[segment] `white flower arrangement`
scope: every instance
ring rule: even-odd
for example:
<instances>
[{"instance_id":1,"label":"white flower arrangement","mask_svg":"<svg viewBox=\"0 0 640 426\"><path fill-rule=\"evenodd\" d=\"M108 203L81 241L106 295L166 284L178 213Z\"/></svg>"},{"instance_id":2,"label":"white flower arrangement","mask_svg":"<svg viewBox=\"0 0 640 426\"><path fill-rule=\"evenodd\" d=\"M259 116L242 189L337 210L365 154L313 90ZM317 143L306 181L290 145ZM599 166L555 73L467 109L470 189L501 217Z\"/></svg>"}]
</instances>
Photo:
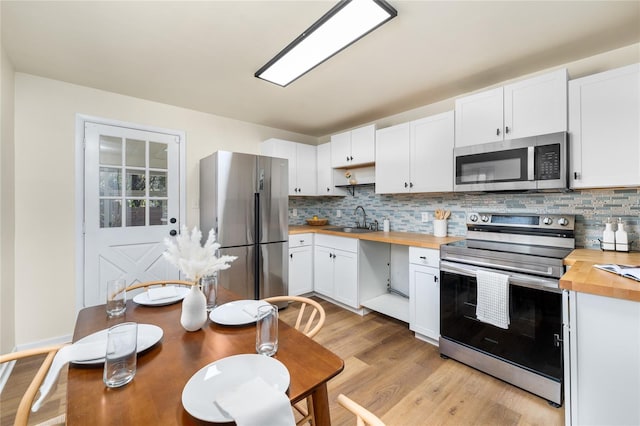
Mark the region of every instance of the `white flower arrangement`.
<instances>
[{"instance_id":1,"label":"white flower arrangement","mask_svg":"<svg viewBox=\"0 0 640 426\"><path fill-rule=\"evenodd\" d=\"M230 263L236 260L237 256L225 256L217 257L216 252L219 248L221 244L215 242L215 233L212 228L203 247L200 242L202 237L201 231L195 226L190 234L187 227L184 224L181 229L181 233L175 239L165 238L164 242L167 248L163 255L167 261L178 268L185 274L187 279L191 279L198 283L201 277L212 274L217 271L230 268Z\"/></svg>"}]
</instances>

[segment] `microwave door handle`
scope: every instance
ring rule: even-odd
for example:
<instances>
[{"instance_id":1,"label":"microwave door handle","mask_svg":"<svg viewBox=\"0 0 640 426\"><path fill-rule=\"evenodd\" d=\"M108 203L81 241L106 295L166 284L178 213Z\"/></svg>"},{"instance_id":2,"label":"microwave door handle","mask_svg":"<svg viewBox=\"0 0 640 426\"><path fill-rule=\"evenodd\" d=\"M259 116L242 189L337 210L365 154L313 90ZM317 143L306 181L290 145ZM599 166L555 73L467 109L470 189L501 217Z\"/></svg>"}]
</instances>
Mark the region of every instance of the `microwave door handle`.
<instances>
[{"instance_id":1,"label":"microwave door handle","mask_svg":"<svg viewBox=\"0 0 640 426\"><path fill-rule=\"evenodd\" d=\"M530 146L528 147L527 148L527 180L532 181L535 179L534 167L535 159L535 148L534 146Z\"/></svg>"}]
</instances>

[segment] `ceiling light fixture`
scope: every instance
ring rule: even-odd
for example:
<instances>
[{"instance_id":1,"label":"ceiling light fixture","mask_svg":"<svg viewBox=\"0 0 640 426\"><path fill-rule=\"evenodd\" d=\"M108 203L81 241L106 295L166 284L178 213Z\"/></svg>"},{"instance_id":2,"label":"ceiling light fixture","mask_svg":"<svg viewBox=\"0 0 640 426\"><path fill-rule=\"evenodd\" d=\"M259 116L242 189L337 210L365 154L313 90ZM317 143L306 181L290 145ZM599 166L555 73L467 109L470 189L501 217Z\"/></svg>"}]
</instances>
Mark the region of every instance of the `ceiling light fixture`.
<instances>
[{"instance_id":1,"label":"ceiling light fixture","mask_svg":"<svg viewBox=\"0 0 640 426\"><path fill-rule=\"evenodd\" d=\"M284 87L315 67L397 15L397 11L384 0L342 0L255 73L254 76Z\"/></svg>"}]
</instances>

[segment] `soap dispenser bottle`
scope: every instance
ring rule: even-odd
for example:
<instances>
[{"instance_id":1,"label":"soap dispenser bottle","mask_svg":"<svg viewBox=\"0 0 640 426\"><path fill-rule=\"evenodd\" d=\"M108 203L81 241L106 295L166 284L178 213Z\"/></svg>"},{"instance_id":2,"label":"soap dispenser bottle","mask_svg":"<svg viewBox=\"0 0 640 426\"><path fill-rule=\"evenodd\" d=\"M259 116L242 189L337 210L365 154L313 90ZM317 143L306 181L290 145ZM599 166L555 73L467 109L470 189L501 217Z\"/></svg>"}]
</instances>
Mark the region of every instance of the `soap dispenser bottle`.
<instances>
[{"instance_id":1,"label":"soap dispenser bottle","mask_svg":"<svg viewBox=\"0 0 640 426\"><path fill-rule=\"evenodd\" d=\"M602 248L604 250L615 250L615 236L614 232L612 228L611 218L607 218L607 222L605 224L605 229L603 233Z\"/></svg>"},{"instance_id":2,"label":"soap dispenser bottle","mask_svg":"<svg viewBox=\"0 0 640 426\"><path fill-rule=\"evenodd\" d=\"M615 233L615 251L627 252L629 251L628 236L621 218L618 218L618 224L617 229Z\"/></svg>"}]
</instances>

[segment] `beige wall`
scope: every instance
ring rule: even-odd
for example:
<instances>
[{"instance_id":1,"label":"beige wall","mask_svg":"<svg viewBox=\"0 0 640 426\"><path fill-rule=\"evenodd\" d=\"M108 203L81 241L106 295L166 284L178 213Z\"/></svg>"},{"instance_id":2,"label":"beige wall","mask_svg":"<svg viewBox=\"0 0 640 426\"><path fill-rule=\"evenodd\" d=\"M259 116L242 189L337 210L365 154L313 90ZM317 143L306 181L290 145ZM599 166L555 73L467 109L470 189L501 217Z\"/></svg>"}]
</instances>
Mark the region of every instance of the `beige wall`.
<instances>
[{"instance_id":1,"label":"beige wall","mask_svg":"<svg viewBox=\"0 0 640 426\"><path fill-rule=\"evenodd\" d=\"M14 160L14 70L3 48L0 53L0 237L0 353L6 353L12 350L15 344L14 263Z\"/></svg>"},{"instance_id":2,"label":"beige wall","mask_svg":"<svg viewBox=\"0 0 640 426\"><path fill-rule=\"evenodd\" d=\"M76 113L151 126L186 131L187 225L192 226L198 223L199 213L194 204L198 197L198 159L220 149L254 153L259 153L259 143L267 138L276 137L315 144L315 138L166 105L20 73L15 73L15 172L16 194L15 206L16 260L15 317L17 345L29 344L71 334L75 320L75 251L74 218L76 206L73 192L78 178L74 175Z\"/></svg>"}]
</instances>

